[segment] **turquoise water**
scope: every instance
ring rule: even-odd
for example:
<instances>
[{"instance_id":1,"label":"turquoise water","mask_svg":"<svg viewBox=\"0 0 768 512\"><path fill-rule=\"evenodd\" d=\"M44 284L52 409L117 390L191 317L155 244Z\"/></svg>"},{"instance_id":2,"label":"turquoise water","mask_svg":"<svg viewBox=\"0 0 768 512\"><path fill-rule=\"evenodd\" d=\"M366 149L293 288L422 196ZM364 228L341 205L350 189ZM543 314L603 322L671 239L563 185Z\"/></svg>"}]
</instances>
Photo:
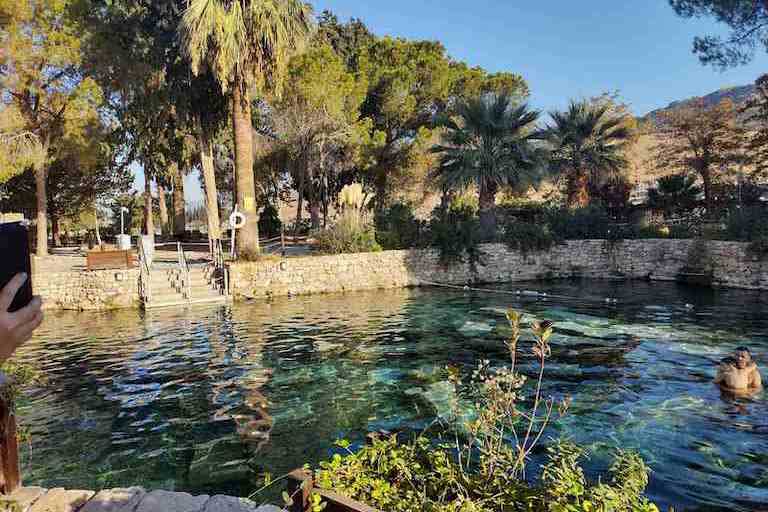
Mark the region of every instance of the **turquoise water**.
<instances>
[{"instance_id":1,"label":"turquoise water","mask_svg":"<svg viewBox=\"0 0 768 512\"><path fill-rule=\"evenodd\" d=\"M401 290L289 299L183 310L131 311L92 314L50 313L36 336L19 354L49 376L46 386L33 390L20 406L20 421L30 429L31 445L24 448L25 484L87 488L137 485L194 492L248 494L265 471L277 475L327 457L333 441L340 437L360 439L369 431L420 428L448 409L450 387L423 377L451 362L469 369L479 357L502 362L503 309L510 306L557 323L545 394L573 396L571 414L550 430L549 437L566 435L595 449L587 469L604 470L612 446L638 448L654 470L648 493L661 505L675 505L678 510L754 510L768 505L768 398L764 393L746 401L724 398L712 384L716 362L737 345L750 344L759 359L768 356L768 295L735 290L719 291L666 284L577 281L526 284L519 289L547 291L548 297L428 290Z\"/></svg>"}]
</instances>

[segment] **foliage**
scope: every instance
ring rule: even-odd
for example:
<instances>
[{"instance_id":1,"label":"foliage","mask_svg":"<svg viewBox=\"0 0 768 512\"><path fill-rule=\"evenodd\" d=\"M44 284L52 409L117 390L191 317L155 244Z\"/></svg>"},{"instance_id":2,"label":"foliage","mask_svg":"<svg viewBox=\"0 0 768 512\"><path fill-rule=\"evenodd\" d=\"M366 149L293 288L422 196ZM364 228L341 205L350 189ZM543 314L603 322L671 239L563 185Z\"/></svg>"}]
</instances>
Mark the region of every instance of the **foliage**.
<instances>
[{"instance_id":1,"label":"foliage","mask_svg":"<svg viewBox=\"0 0 768 512\"><path fill-rule=\"evenodd\" d=\"M545 224L522 221L508 217L504 225L503 234L503 241L512 249L520 252L524 254L549 250L555 244L555 239L550 231L549 226Z\"/></svg>"},{"instance_id":2,"label":"foliage","mask_svg":"<svg viewBox=\"0 0 768 512\"><path fill-rule=\"evenodd\" d=\"M316 212L321 204L326 215L330 205L344 184L345 173L361 164L367 146L372 142L369 140L371 121L360 116L360 106L365 96L366 86L365 78L349 72L345 64L327 44L309 49L307 53L292 58L288 69L285 92L275 104L273 123L279 141L274 150L283 153L285 166L289 169L293 183L301 198L300 204L305 200ZM319 218L314 217L314 228L319 228Z\"/></svg>"},{"instance_id":3,"label":"foliage","mask_svg":"<svg viewBox=\"0 0 768 512\"><path fill-rule=\"evenodd\" d=\"M361 168L376 193L376 208L381 209L389 203L398 185L425 171L433 163L424 157L428 148L427 142L432 138L431 127L435 113L444 110L450 92L451 80L450 62L442 43L432 41L413 41L384 37L376 40L361 50L360 63L360 72L365 74L368 86L361 110L362 116L372 120L369 136L372 143L367 154L366 164Z\"/></svg>"},{"instance_id":4,"label":"foliage","mask_svg":"<svg viewBox=\"0 0 768 512\"><path fill-rule=\"evenodd\" d=\"M714 215L714 199L713 186L721 172L742 160L742 134L736 123L736 114L732 101L725 100L713 107L707 109L701 100L660 114L656 129L659 141L654 149L655 159L660 167L676 171L680 173L695 172L700 176L703 182L706 206L709 214Z\"/></svg>"},{"instance_id":5,"label":"foliage","mask_svg":"<svg viewBox=\"0 0 768 512\"><path fill-rule=\"evenodd\" d=\"M553 324L547 321L531 323L533 341L531 349L537 362L537 377L529 386L525 376L517 371L516 363L520 357L521 314L508 310L510 335L505 344L511 365L492 369L488 361L482 361L472 373L470 382L464 385L460 368L448 367L446 377L456 391L453 416L450 423L432 438L423 433L412 440L401 442L397 435L386 437L373 436L369 444L354 452L346 440L336 443L346 454L336 454L316 471L316 480L319 486L342 494L383 510L398 512L496 512L527 511L532 512L569 511L659 512L642 494L648 482L649 470L640 457L630 452L617 452L608 478L601 478L595 483L587 482L579 462L584 452L572 443L558 442L549 447L549 456L538 481L525 476L527 459L551 421L567 413L569 398L559 402L541 397L545 363L551 353L549 342L553 332ZM473 403L472 419L462 422L458 408L460 399ZM525 406L522 397L529 394L530 387L530 401Z\"/></svg>"},{"instance_id":6,"label":"foliage","mask_svg":"<svg viewBox=\"0 0 768 512\"><path fill-rule=\"evenodd\" d=\"M540 137L534 127L540 112L529 109L527 105L514 106L511 96L492 94L459 101L455 118L445 116L438 123L444 130L441 144L433 147L432 152L439 155L438 166L432 174L443 190L464 190L473 185L478 190L481 226L485 236L493 236L496 230L495 199L498 188L505 185L518 189L526 189L538 181L543 159L540 149L534 142Z\"/></svg>"},{"instance_id":7,"label":"foliage","mask_svg":"<svg viewBox=\"0 0 768 512\"><path fill-rule=\"evenodd\" d=\"M428 226L429 238L430 245L437 249L439 253L439 261L443 265L468 262L473 269L482 262L482 253L480 246L482 241L479 218L471 207L463 206L438 206L432 213Z\"/></svg>"},{"instance_id":8,"label":"foliage","mask_svg":"<svg viewBox=\"0 0 768 512\"><path fill-rule=\"evenodd\" d=\"M604 207L597 205L593 205L584 208L568 209L553 209L548 212L547 222L555 238L559 240L588 239L604 239L609 237L614 222Z\"/></svg>"},{"instance_id":9,"label":"foliage","mask_svg":"<svg viewBox=\"0 0 768 512\"><path fill-rule=\"evenodd\" d=\"M732 31L726 39L716 36L695 37L693 47L693 51L702 63L722 68L746 64L753 59L756 47L761 46L768 50L768 6L765 2L750 0L670 0L671 6L680 17L689 18L712 17L718 22L726 24Z\"/></svg>"},{"instance_id":10,"label":"foliage","mask_svg":"<svg viewBox=\"0 0 768 512\"><path fill-rule=\"evenodd\" d=\"M267 204L261 212L259 220L259 233L266 237L271 238L280 235L282 228L282 222L279 216L279 212L275 206L271 204Z\"/></svg>"},{"instance_id":11,"label":"foliage","mask_svg":"<svg viewBox=\"0 0 768 512\"><path fill-rule=\"evenodd\" d=\"M746 162L752 169L751 173L752 177L762 180L768 179L768 74L762 74L755 82L755 93L740 110L745 113L746 122L755 127L747 134L746 149Z\"/></svg>"},{"instance_id":12,"label":"foliage","mask_svg":"<svg viewBox=\"0 0 768 512\"><path fill-rule=\"evenodd\" d=\"M381 251L381 247L376 240L376 233L373 225L361 210L354 208L346 208L339 216L331 227L314 233L318 250L327 254L337 254Z\"/></svg>"},{"instance_id":13,"label":"foliage","mask_svg":"<svg viewBox=\"0 0 768 512\"><path fill-rule=\"evenodd\" d=\"M413 209L410 205L402 203L395 203L384 210L377 212L375 217L376 233L378 243L386 250L399 249L406 249L414 247L419 243L419 237L421 229L421 223L416 218L414 214Z\"/></svg>"},{"instance_id":14,"label":"foliage","mask_svg":"<svg viewBox=\"0 0 768 512\"><path fill-rule=\"evenodd\" d=\"M696 177L686 173L681 173L662 177L657 180L657 186L649 190L649 204L650 206L664 211L667 216L678 215L690 211L698 203L701 190L696 184Z\"/></svg>"},{"instance_id":15,"label":"foliage","mask_svg":"<svg viewBox=\"0 0 768 512\"><path fill-rule=\"evenodd\" d=\"M625 151L634 138L633 131L626 119L626 114L618 115L611 104L604 101L572 101L567 110L563 112L551 112L552 122L543 130L542 135L548 142L552 151L550 163L551 169L559 180L565 180L569 206L586 206L590 200L590 187L621 175L628 165L625 155Z\"/></svg>"},{"instance_id":16,"label":"foliage","mask_svg":"<svg viewBox=\"0 0 768 512\"><path fill-rule=\"evenodd\" d=\"M768 209L764 206L747 206L749 207L734 208L730 211L727 219L724 234L727 239L751 243L747 249L753 254L758 255L763 255L768 254L768 219Z\"/></svg>"}]
</instances>

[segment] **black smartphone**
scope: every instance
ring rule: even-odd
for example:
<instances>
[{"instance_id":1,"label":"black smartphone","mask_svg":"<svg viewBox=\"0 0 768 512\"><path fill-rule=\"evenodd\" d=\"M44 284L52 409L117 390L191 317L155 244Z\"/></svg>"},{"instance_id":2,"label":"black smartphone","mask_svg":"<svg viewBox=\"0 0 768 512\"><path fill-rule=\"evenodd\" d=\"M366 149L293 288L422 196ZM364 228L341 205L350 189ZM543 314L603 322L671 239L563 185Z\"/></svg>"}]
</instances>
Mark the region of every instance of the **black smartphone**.
<instances>
[{"instance_id":1,"label":"black smartphone","mask_svg":"<svg viewBox=\"0 0 768 512\"><path fill-rule=\"evenodd\" d=\"M18 222L0 223L0 289L4 288L15 275L21 273L26 273L28 277L26 281L19 290L14 298L8 311L13 312L25 307L32 299L31 263L30 258L29 233L26 224Z\"/></svg>"}]
</instances>

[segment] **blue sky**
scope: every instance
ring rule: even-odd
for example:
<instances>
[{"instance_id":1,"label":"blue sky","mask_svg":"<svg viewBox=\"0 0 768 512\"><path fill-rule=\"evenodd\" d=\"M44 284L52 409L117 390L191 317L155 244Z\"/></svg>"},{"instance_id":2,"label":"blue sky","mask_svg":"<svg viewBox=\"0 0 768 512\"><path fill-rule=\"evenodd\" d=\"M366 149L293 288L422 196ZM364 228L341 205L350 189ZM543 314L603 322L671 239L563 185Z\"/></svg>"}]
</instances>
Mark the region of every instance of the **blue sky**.
<instances>
[{"instance_id":1,"label":"blue sky","mask_svg":"<svg viewBox=\"0 0 768 512\"><path fill-rule=\"evenodd\" d=\"M548 110L564 106L569 98L596 95L604 91L619 90L636 114L643 114L676 100L706 94L726 85L741 85L753 82L761 72L768 72L768 59L763 51L752 64L723 72L702 66L691 52L693 36L711 33L725 33L725 28L707 19L687 20L676 16L666 0L390 0L383 1L336 0L313 0L317 13L328 8L344 20L352 16L360 18L378 35L389 35L442 41L452 57L495 71L510 71L522 74L528 80L532 93L531 101L536 107Z\"/></svg>"},{"instance_id":2,"label":"blue sky","mask_svg":"<svg viewBox=\"0 0 768 512\"><path fill-rule=\"evenodd\" d=\"M362 19L374 33L417 39L441 40L453 58L494 71L511 71L523 75L531 89L531 103L538 108L548 110L564 107L570 98L588 97L617 89L636 114L641 115L680 99L707 94L725 86L750 84L763 72L768 72L768 57L762 49L751 64L722 72L702 65L691 52L693 36L712 33L726 33L726 28L707 19L686 20L676 16L666 0L431 0L313 0L316 12L329 8L343 20L353 16ZM187 198L195 201L202 201L197 175L187 177ZM136 188L144 187L142 172L136 171Z\"/></svg>"}]
</instances>

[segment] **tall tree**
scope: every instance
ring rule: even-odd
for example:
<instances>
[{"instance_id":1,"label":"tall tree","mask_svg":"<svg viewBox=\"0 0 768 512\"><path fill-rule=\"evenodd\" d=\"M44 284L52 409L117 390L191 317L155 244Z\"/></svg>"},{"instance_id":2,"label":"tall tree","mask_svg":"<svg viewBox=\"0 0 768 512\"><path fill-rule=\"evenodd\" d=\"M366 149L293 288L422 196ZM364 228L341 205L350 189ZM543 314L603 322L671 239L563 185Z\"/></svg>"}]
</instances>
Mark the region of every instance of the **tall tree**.
<instances>
[{"instance_id":1,"label":"tall tree","mask_svg":"<svg viewBox=\"0 0 768 512\"><path fill-rule=\"evenodd\" d=\"M749 165L753 179L764 180L768 179L768 75L763 74L755 82L756 92L741 109L745 112L746 124L752 129L747 133L746 148L746 163Z\"/></svg>"},{"instance_id":2,"label":"tall tree","mask_svg":"<svg viewBox=\"0 0 768 512\"><path fill-rule=\"evenodd\" d=\"M235 142L235 164L238 208L246 215L246 222L238 238L240 252L255 253L259 252L258 227L258 215L253 167L253 131L251 107L251 88L254 83L264 86L279 80L289 58L303 43L312 29L311 7L300 0L191 0L179 28L185 51L191 61L193 73L197 74L208 67L220 83L223 91L232 91L232 119Z\"/></svg>"},{"instance_id":3,"label":"tall tree","mask_svg":"<svg viewBox=\"0 0 768 512\"><path fill-rule=\"evenodd\" d=\"M228 115L225 98L218 83L209 72L192 76L189 61L184 58L177 32L187 0L80 0L88 7L82 9L81 21L84 32L91 35L86 38L90 70L106 90L111 92L113 110L127 133L126 141L131 157L142 160L146 166L157 169L168 169L168 161L175 158L181 138L193 137L196 147L195 166L199 166L206 195L206 207L208 214L209 236L217 239L220 221L217 201L210 201L217 196L214 163L212 156L212 142ZM121 66L111 64L117 59Z\"/></svg>"},{"instance_id":4,"label":"tall tree","mask_svg":"<svg viewBox=\"0 0 768 512\"><path fill-rule=\"evenodd\" d=\"M736 109L730 100L724 100L717 105L707 108L702 101L697 101L685 106L661 114L657 123L656 131L659 141L654 150L655 156L659 167L682 172L693 171L702 179L707 210L710 215L714 214L713 183L716 178L727 173L730 167L741 162L743 158L743 133L736 124Z\"/></svg>"},{"instance_id":5,"label":"tall tree","mask_svg":"<svg viewBox=\"0 0 768 512\"><path fill-rule=\"evenodd\" d=\"M21 131L34 135L39 144L39 158L35 159L36 206L37 254L47 255L48 199L46 187L51 164L55 162L63 136L78 137L94 120L99 121L98 107L102 104L102 94L95 82L81 73L80 37L72 22L69 3L52 0L38 0L20 3L8 13L2 28L4 70L3 79L3 93L0 97L6 108L14 108L23 120Z\"/></svg>"},{"instance_id":6,"label":"tall tree","mask_svg":"<svg viewBox=\"0 0 768 512\"><path fill-rule=\"evenodd\" d=\"M178 164L174 162L169 172L171 181L173 187L172 192L173 228L173 233L175 238L180 239L184 238L186 233L186 206L184 192L184 184L183 173Z\"/></svg>"},{"instance_id":7,"label":"tall tree","mask_svg":"<svg viewBox=\"0 0 768 512\"><path fill-rule=\"evenodd\" d=\"M764 0L669 0L670 5L679 16L686 18L710 17L732 29L726 38L711 35L694 38L693 51L703 64L723 68L745 64L752 60L758 47L768 51L768 1Z\"/></svg>"},{"instance_id":8,"label":"tall tree","mask_svg":"<svg viewBox=\"0 0 768 512\"><path fill-rule=\"evenodd\" d=\"M461 101L457 105L455 118L444 116L439 123L445 130L442 144L434 146L431 150L440 156L439 164L433 174L445 189L465 189L470 186L475 186L479 195L479 209L481 225L486 236L492 236L496 231L495 196L500 187L506 185L515 188L526 188L537 180L543 159L540 146L535 141L541 137L535 125L540 113L524 105L514 106L510 96L503 94L494 94Z\"/></svg>"},{"instance_id":9,"label":"tall tree","mask_svg":"<svg viewBox=\"0 0 768 512\"><path fill-rule=\"evenodd\" d=\"M286 79L285 92L280 100L275 105L275 127L280 143L276 148L286 157L301 204L306 199L309 203L313 229L320 228L320 210L327 211L329 202L336 197L341 187L339 176L344 169L348 169L355 163L358 144L363 142L370 131L370 120L360 119L360 106L365 96L366 88L364 77L354 76L329 46L322 44L291 60Z\"/></svg>"},{"instance_id":10,"label":"tall tree","mask_svg":"<svg viewBox=\"0 0 768 512\"><path fill-rule=\"evenodd\" d=\"M547 140L551 148L550 167L557 177L565 181L569 206L578 207L587 205L590 200L590 189L609 178L619 176L628 164L624 154L628 143L632 137L632 133L621 116L612 115L608 105L584 101L573 101L565 112L558 111L550 113L552 120L542 132L542 137Z\"/></svg>"},{"instance_id":11,"label":"tall tree","mask_svg":"<svg viewBox=\"0 0 768 512\"><path fill-rule=\"evenodd\" d=\"M450 93L452 77L449 60L441 43L428 41L410 41L386 37L377 40L366 47L360 61L362 70L366 73L369 86L361 111L362 115L371 119L373 123L371 134L372 148L368 172L376 194L375 203L377 209L383 209L390 200L395 187L417 167L420 161L420 151L429 150L425 143L431 139L431 128L436 114L446 105Z\"/></svg>"}]
</instances>

